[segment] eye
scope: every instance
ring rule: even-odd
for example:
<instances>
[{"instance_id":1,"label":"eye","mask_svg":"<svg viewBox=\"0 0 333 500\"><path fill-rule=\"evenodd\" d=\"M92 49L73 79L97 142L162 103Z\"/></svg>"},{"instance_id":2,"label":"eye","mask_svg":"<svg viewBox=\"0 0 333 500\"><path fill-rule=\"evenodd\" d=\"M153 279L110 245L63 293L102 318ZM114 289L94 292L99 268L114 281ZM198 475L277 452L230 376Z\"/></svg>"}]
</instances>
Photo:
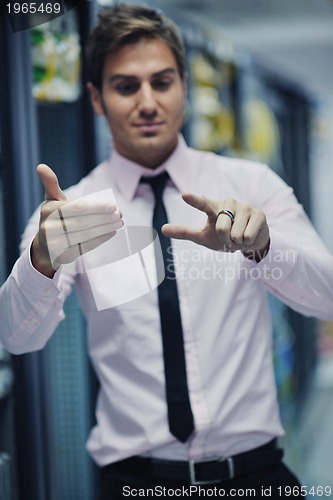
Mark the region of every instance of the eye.
<instances>
[{"instance_id":1,"label":"eye","mask_svg":"<svg viewBox=\"0 0 333 500\"><path fill-rule=\"evenodd\" d=\"M115 87L117 92L122 95L129 95L133 94L138 90L139 86L140 85L136 82L123 82L125 83L120 83Z\"/></svg>"},{"instance_id":2,"label":"eye","mask_svg":"<svg viewBox=\"0 0 333 500\"><path fill-rule=\"evenodd\" d=\"M161 78L163 79L158 79L153 81L152 84L153 89L158 90L166 90L170 87L173 82L173 80L169 78Z\"/></svg>"}]
</instances>

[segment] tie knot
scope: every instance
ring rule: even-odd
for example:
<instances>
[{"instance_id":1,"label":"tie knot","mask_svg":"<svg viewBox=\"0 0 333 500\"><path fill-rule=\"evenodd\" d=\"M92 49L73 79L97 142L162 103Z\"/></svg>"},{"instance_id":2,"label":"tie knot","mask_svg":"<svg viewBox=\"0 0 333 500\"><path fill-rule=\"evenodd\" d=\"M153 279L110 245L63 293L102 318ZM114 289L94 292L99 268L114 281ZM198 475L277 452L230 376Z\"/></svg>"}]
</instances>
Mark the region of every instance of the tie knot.
<instances>
[{"instance_id":1,"label":"tie knot","mask_svg":"<svg viewBox=\"0 0 333 500\"><path fill-rule=\"evenodd\" d=\"M169 178L169 174L166 172L164 172L156 176L148 177L142 177L140 181L140 182L149 184L151 187L154 193L155 197L155 199L160 199L162 196L166 183Z\"/></svg>"}]
</instances>

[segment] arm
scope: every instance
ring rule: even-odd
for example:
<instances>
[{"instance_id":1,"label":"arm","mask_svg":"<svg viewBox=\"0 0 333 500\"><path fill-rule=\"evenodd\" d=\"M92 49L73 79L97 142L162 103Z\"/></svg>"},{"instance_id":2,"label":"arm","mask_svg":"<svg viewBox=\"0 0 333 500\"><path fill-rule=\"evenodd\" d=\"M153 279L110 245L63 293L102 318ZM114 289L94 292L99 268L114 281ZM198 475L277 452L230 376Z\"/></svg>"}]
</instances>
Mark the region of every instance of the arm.
<instances>
[{"instance_id":1,"label":"arm","mask_svg":"<svg viewBox=\"0 0 333 500\"><path fill-rule=\"evenodd\" d=\"M78 256L96 247L113 236L122 223L121 217L114 204L76 200L69 203L60 188L54 172L45 165L40 165L37 169L45 188L45 200L41 207L40 212L36 211L26 229L21 246L24 250L0 292L0 312L2 320L1 333L1 340L8 351L17 354L42 349L64 315L62 310L63 304L70 291L75 278L76 270L75 261ZM59 218L59 212L65 216ZM69 264L61 268L61 264Z\"/></svg>"},{"instance_id":2,"label":"arm","mask_svg":"<svg viewBox=\"0 0 333 500\"><path fill-rule=\"evenodd\" d=\"M270 250L267 255L257 266L262 272L262 282L266 288L288 305L297 311L307 316L312 316L325 320L333 320L333 257L319 237L305 213L302 206L297 202L292 190L275 174L268 168L262 176L262 189L258 190L257 197L266 214L271 236Z\"/></svg>"},{"instance_id":3,"label":"arm","mask_svg":"<svg viewBox=\"0 0 333 500\"><path fill-rule=\"evenodd\" d=\"M75 276L74 272L64 274L61 269L51 279L38 272L32 265L30 255L30 243L15 264L10 275L0 290L1 341L6 349L13 354L19 354L42 349L56 328L58 324L64 317L63 304L71 289ZM35 227L32 220L24 234L30 233Z\"/></svg>"},{"instance_id":4,"label":"arm","mask_svg":"<svg viewBox=\"0 0 333 500\"><path fill-rule=\"evenodd\" d=\"M163 232L173 238L187 239L215 250L230 252L241 251L245 258L250 258L260 271L260 278L264 286L290 306L299 312L323 319L333 319L333 257L325 247L306 216L301 205L297 201L292 191L278 176L268 169L261 167L254 182L255 190L250 196L250 203L244 203L234 200L210 200L205 197L187 194L182 196L185 202L207 214L207 223L203 228L194 229L168 224L163 227ZM234 222L224 214L217 217L218 212L223 209L229 210L235 214Z\"/></svg>"}]
</instances>

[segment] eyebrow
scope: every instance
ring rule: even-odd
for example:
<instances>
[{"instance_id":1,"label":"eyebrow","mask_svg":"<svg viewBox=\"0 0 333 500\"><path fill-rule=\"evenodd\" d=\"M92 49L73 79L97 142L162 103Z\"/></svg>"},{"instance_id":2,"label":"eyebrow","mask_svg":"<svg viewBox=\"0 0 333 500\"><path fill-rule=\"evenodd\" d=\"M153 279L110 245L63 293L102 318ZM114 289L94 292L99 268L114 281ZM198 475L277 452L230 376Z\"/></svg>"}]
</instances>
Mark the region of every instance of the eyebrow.
<instances>
[{"instance_id":1,"label":"eyebrow","mask_svg":"<svg viewBox=\"0 0 333 500\"><path fill-rule=\"evenodd\" d=\"M138 77L134 75L122 74L112 74L108 80L110 84L111 83L118 80L138 80ZM173 68L167 68L165 69L160 71L153 74L152 77L154 78L163 76L167 74L176 74L176 70Z\"/></svg>"}]
</instances>

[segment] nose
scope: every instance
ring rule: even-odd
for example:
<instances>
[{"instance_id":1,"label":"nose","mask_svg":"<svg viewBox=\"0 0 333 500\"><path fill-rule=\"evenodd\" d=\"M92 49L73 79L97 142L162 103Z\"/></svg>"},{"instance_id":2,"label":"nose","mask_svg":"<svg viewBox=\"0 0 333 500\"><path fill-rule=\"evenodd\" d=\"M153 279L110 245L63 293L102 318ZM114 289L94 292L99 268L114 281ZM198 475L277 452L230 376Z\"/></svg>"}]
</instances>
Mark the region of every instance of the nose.
<instances>
[{"instance_id":1,"label":"nose","mask_svg":"<svg viewBox=\"0 0 333 500\"><path fill-rule=\"evenodd\" d=\"M142 85L140 90L138 108L141 116L145 118L150 118L154 117L157 113L157 105L155 97L154 91L149 83L145 81Z\"/></svg>"}]
</instances>

